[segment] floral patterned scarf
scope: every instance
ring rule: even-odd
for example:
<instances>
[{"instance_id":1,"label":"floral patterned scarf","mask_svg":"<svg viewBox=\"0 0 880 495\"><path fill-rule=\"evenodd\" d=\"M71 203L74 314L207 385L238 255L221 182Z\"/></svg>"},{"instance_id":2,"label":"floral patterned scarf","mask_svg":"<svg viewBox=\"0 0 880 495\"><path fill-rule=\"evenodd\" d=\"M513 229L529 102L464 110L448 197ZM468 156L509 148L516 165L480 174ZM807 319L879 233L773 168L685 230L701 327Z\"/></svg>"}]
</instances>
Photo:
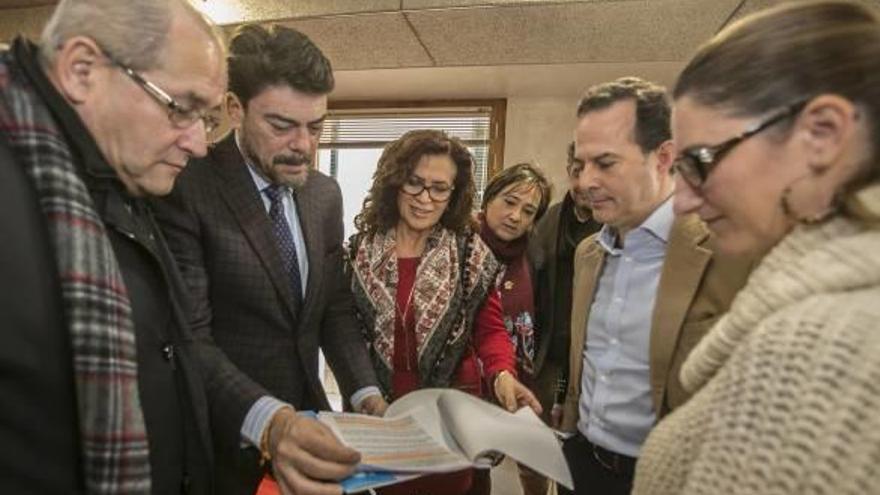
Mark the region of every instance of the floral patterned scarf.
<instances>
[{"instance_id":1,"label":"floral patterned scarf","mask_svg":"<svg viewBox=\"0 0 880 495\"><path fill-rule=\"evenodd\" d=\"M461 236L438 226L431 233L417 270L411 302L416 322L415 334L420 373L424 384L443 385L455 367L446 361L457 363L469 340L473 317L493 286L499 266L488 247L474 234ZM398 272L395 230L391 229L385 232L353 240L350 261L352 276L352 285L359 317L366 327L365 335L371 347L374 363L379 362L380 382L384 382L382 375L390 372L392 365Z\"/></svg>"}]
</instances>

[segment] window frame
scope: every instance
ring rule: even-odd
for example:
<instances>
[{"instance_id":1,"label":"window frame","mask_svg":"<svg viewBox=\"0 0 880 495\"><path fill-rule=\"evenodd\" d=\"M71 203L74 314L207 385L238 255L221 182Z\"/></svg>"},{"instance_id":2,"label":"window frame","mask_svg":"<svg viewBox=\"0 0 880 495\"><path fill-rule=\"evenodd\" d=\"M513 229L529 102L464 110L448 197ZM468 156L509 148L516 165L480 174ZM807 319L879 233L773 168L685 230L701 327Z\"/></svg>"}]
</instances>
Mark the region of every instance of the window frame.
<instances>
[{"instance_id":1,"label":"window frame","mask_svg":"<svg viewBox=\"0 0 880 495\"><path fill-rule=\"evenodd\" d=\"M496 99L414 100L328 100L328 117L347 111L368 111L375 110L377 117L381 115L394 115L396 110L404 110L423 109L429 111L433 109L476 108L488 108L490 120L489 127L488 152L486 177L487 181L503 168L507 100L503 98ZM320 148L327 149L326 144Z\"/></svg>"}]
</instances>

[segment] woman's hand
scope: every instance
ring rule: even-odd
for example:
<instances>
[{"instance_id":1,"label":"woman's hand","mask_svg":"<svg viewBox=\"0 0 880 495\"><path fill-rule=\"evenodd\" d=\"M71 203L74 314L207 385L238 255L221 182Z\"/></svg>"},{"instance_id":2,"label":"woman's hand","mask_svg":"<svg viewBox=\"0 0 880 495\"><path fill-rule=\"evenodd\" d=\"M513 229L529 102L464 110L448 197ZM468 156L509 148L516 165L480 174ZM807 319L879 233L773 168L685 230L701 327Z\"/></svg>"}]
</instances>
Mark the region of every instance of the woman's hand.
<instances>
[{"instance_id":1,"label":"woman's hand","mask_svg":"<svg viewBox=\"0 0 880 495\"><path fill-rule=\"evenodd\" d=\"M531 391L521 383L509 372L505 370L498 373L493 383L494 392L496 397L500 404L510 412L514 412L520 407L527 406L532 408L536 414L540 415L542 411L541 405Z\"/></svg>"}]
</instances>

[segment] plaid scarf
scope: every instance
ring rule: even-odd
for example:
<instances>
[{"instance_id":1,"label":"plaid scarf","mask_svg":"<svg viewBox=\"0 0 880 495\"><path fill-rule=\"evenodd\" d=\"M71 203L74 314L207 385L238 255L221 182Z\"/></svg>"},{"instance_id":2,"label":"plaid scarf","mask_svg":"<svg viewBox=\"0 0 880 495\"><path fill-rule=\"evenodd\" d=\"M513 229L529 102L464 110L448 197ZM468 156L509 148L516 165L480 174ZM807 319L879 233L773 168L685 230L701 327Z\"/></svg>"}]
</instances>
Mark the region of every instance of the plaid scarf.
<instances>
[{"instance_id":1,"label":"plaid scarf","mask_svg":"<svg viewBox=\"0 0 880 495\"><path fill-rule=\"evenodd\" d=\"M0 132L4 133L18 161L33 181L47 224L60 280L65 320L71 340L82 444L84 477L88 494L150 494L150 472L147 438L138 392L135 334L128 294L104 226L94 207L88 189L76 171L72 149L43 98L23 71L22 64L35 64L35 52L21 40L17 40L12 52L0 52Z\"/></svg>"}]
</instances>

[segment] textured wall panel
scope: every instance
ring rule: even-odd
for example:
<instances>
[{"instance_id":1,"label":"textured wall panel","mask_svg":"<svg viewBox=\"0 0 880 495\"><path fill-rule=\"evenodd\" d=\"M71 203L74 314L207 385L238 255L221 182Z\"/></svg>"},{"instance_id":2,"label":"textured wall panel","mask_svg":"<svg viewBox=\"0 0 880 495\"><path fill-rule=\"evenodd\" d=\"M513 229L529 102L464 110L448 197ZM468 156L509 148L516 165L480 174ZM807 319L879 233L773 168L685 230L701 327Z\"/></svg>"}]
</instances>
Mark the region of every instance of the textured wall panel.
<instances>
[{"instance_id":1,"label":"textured wall panel","mask_svg":"<svg viewBox=\"0 0 880 495\"><path fill-rule=\"evenodd\" d=\"M402 14L398 13L368 14L297 20L290 21L285 24L300 30L314 40L331 60L336 70L353 69L384 68L431 66L433 63L415 36Z\"/></svg>"},{"instance_id":2,"label":"textured wall panel","mask_svg":"<svg viewBox=\"0 0 880 495\"><path fill-rule=\"evenodd\" d=\"M417 11L406 13L438 65L494 65L536 63L670 61L684 59L701 42L713 34L737 4L737 0L657 0L649 1L571 3L538 6L488 7Z\"/></svg>"},{"instance_id":3,"label":"textured wall panel","mask_svg":"<svg viewBox=\"0 0 880 495\"><path fill-rule=\"evenodd\" d=\"M337 86L330 98L342 100L397 99L445 99L560 96L570 98L573 104L578 95L588 86L596 83L630 75L638 76L668 85L674 81L683 64L679 62L647 62L643 63L601 63L554 65L530 65L422 68L379 70L340 71L336 73Z\"/></svg>"}]
</instances>

